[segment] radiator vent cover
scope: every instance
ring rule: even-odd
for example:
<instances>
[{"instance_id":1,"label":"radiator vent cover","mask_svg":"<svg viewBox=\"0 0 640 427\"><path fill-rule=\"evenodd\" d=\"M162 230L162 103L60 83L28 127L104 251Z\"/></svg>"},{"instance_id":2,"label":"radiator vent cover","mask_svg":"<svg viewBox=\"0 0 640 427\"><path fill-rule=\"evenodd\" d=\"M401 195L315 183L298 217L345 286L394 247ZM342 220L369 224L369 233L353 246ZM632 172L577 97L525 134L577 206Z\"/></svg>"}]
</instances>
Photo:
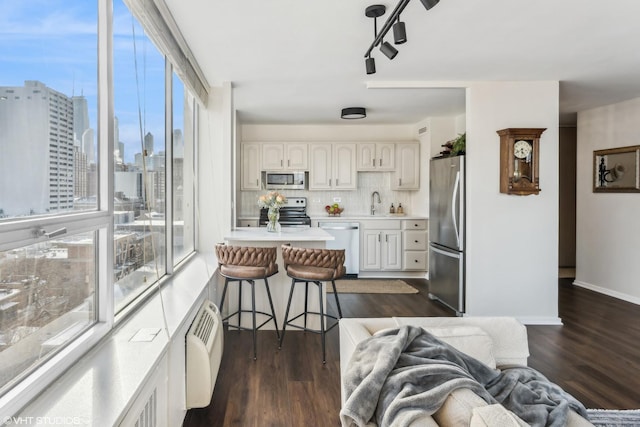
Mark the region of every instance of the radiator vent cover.
<instances>
[{"instance_id":1,"label":"radiator vent cover","mask_svg":"<svg viewBox=\"0 0 640 427\"><path fill-rule=\"evenodd\" d=\"M152 393L147 401L138 418L135 423L135 427L156 427L157 423L157 389L154 389Z\"/></svg>"},{"instance_id":2,"label":"radiator vent cover","mask_svg":"<svg viewBox=\"0 0 640 427\"><path fill-rule=\"evenodd\" d=\"M186 403L187 409L208 406L211 400L222 357L224 344L223 339L222 319L216 305L207 299L200 308L186 336Z\"/></svg>"}]
</instances>

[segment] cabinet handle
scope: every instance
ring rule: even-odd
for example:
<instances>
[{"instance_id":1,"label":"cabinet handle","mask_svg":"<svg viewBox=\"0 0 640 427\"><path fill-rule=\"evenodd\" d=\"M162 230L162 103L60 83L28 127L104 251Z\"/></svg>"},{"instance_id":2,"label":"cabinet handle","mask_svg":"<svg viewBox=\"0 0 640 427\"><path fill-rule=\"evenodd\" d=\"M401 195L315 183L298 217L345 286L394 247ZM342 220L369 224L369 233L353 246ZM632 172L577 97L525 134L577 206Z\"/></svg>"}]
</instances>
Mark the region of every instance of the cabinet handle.
<instances>
[{"instance_id":1,"label":"cabinet handle","mask_svg":"<svg viewBox=\"0 0 640 427\"><path fill-rule=\"evenodd\" d=\"M380 157L379 162L379 166L382 166L382 160Z\"/></svg>"},{"instance_id":2,"label":"cabinet handle","mask_svg":"<svg viewBox=\"0 0 640 427\"><path fill-rule=\"evenodd\" d=\"M283 166L283 162L282 158L280 162L281 166Z\"/></svg>"},{"instance_id":3,"label":"cabinet handle","mask_svg":"<svg viewBox=\"0 0 640 427\"><path fill-rule=\"evenodd\" d=\"M256 186L259 186L259 181L260 180L256 179Z\"/></svg>"},{"instance_id":4,"label":"cabinet handle","mask_svg":"<svg viewBox=\"0 0 640 427\"><path fill-rule=\"evenodd\" d=\"M381 233L379 233L378 236L378 242L382 241L381 240Z\"/></svg>"},{"instance_id":5,"label":"cabinet handle","mask_svg":"<svg viewBox=\"0 0 640 427\"><path fill-rule=\"evenodd\" d=\"M413 261L416 263L418 263L418 260L416 259Z\"/></svg>"},{"instance_id":6,"label":"cabinet handle","mask_svg":"<svg viewBox=\"0 0 640 427\"><path fill-rule=\"evenodd\" d=\"M385 235L385 241L388 242L388 235Z\"/></svg>"},{"instance_id":7,"label":"cabinet handle","mask_svg":"<svg viewBox=\"0 0 640 427\"><path fill-rule=\"evenodd\" d=\"M339 180L337 178L335 183L336 187L340 184L338 184Z\"/></svg>"},{"instance_id":8,"label":"cabinet handle","mask_svg":"<svg viewBox=\"0 0 640 427\"><path fill-rule=\"evenodd\" d=\"M288 160L287 165L290 166L290 160Z\"/></svg>"},{"instance_id":9,"label":"cabinet handle","mask_svg":"<svg viewBox=\"0 0 640 427\"><path fill-rule=\"evenodd\" d=\"M403 185L401 183L401 178L399 178L398 182L399 180L399 186Z\"/></svg>"},{"instance_id":10,"label":"cabinet handle","mask_svg":"<svg viewBox=\"0 0 640 427\"><path fill-rule=\"evenodd\" d=\"M331 186L332 179L329 179L329 186Z\"/></svg>"},{"instance_id":11,"label":"cabinet handle","mask_svg":"<svg viewBox=\"0 0 640 427\"><path fill-rule=\"evenodd\" d=\"M418 227L419 225L420 224L414 223L414 227Z\"/></svg>"},{"instance_id":12,"label":"cabinet handle","mask_svg":"<svg viewBox=\"0 0 640 427\"><path fill-rule=\"evenodd\" d=\"M418 240L414 240L415 244L416 243L420 242Z\"/></svg>"}]
</instances>

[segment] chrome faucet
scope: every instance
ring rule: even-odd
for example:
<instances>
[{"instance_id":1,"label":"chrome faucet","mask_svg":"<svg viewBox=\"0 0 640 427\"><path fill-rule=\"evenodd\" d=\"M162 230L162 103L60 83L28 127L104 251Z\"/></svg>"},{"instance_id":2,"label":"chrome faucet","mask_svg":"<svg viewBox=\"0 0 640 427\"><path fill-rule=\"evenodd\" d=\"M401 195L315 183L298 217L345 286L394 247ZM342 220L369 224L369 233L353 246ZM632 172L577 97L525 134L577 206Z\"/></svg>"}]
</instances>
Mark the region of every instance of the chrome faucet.
<instances>
[{"instance_id":1,"label":"chrome faucet","mask_svg":"<svg viewBox=\"0 0 640 427\"><path fill-rule=\"evenodd\" d=\"M370 214L373 216L375 213L375 208L374 201L376 195L377 197L377 203L380 204L381 202L380 196L377 190L371 193L371 205L370 210L371 208Z\"/></svg>"}]
</instances>

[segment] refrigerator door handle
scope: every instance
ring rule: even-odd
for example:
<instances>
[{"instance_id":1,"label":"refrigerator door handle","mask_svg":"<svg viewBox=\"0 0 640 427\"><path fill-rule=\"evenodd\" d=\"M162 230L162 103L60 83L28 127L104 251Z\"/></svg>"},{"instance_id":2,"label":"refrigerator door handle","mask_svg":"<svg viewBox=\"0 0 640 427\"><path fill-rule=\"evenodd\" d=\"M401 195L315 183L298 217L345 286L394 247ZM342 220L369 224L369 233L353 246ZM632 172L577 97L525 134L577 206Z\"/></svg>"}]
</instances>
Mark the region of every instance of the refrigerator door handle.
<instances>
[{"instance_id":1,"label":"refrigerator door handle","mask_svg":"<svg viewBox=\"0 0 640 427\"><path fill-rule=\"evenodd\" d=\"M451 214L458 247L460 247L460 237L458 228L456 210L457 212L457 204L458 192L460 184L460 172L458 171L456 175L454 186L454 190L452 196L452 202L451 204L452 208L452 212Z\"/></svg>"}]
</instances>

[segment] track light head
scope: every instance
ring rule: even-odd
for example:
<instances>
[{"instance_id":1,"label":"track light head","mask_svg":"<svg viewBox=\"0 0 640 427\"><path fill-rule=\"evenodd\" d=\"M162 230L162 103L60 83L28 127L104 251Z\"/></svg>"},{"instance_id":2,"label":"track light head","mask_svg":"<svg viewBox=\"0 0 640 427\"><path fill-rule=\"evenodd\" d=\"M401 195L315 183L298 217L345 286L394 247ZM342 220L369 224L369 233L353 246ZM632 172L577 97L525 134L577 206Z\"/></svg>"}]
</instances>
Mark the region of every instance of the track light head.
<instances>
[{"instance_id":1,"label":"track light head","mask_svg":"<svg viewBox=\"0 0 640 427\"><path fill-rule=\"evenodd\" d=\"M421 0L422 3L426 10L430 10L433 7L439 3L439 0Z\"/></svg>"},{"instance_id":2,"label":"track light head","mask_svg":"<svg viewBox=\"0 0 640 427\"><path fill-rule=\"evenodd\" d=\"M369 57L365 59L366 72L368 75L377 73L376 72L375 61L375 59L371 57Z\"/></svg>"},{"instance_id":3,"label":"track light head","mask_svg":"<svg viewBox=\"0 0 640 427\"><path fill-rule=\"evenodd\" d=\"M398 20L393 26L394 43L396 44L396 45L405 43L407 40L406 32L405 23Z\"/></svg>"},{"instance_id":4,"label":"track light head","mask_svg":"<svg viewBox=\"0 0 640 427\"><path fill-rule=\"evenodd\" d=\"M391 60L394 59L398 52L398 50L393 47L389 42L382 42L382 43L380 47L380 51Z\"/></svg>"}]
</instances>

